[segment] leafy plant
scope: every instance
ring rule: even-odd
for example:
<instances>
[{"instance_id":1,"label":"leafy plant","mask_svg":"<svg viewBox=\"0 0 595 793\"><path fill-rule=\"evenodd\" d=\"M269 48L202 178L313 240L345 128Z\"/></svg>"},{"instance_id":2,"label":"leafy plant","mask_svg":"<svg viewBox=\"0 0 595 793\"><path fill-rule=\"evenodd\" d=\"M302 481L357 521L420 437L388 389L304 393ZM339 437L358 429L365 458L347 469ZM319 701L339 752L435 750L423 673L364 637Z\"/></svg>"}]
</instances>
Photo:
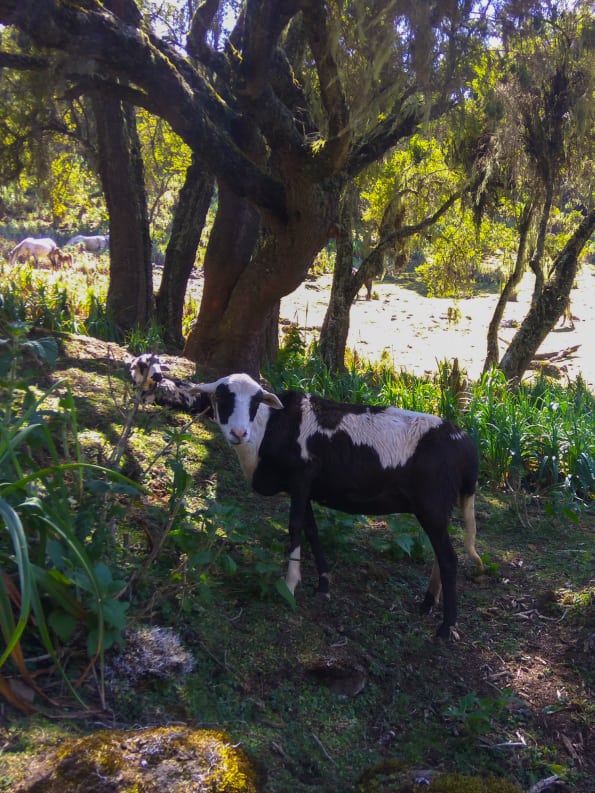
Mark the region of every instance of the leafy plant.
<instances>
[{"instance_id":1,"label":"leafy plant","mask_svg":"<svg viewBox=\"0 0 595 793\"><path fill-rule=\"evenodd\" d=\"M86 627L88 655L99 662L100 693L103 701L103 653L110 644L121 639L128 604L117 599L123 583L114 578L112 571L98 556L106 546L104 527L109 519L110 506L106 495L137 492L137 486L116 472L86 463L81 457L76 434L76 410L69 390L58 402L58 409L48 407L63 386L59 381L39 396L22 379L28 368L22 365L27 355L34 355L37 365L56 359L56 345L53 339L31 340L26 337L27 326L22 323L4 324L6 339L0 350L0 368L3 397L0 403L0 517L7 531L0 541L0 627L7 647L0 657L0 669L11 659L22 677L32 688L36 688L24 660L23 642L39 641L63 675L75 697L81 699L69 682L60 662L58 643L70 640L79 626ZM27 710L29 705L12 691L0 674L0 691L16 707ZM73 438L71 460L64 461L69 455L68 434Z\"/></svg>"},{"instance_id":2,"label":"leafy plant","mask_svg":"<svg viewBox=\"0 0 595 793\"><path fill-rule=\"evenodd\" d=\"M450 705L444 711L445 718L454 723L461 729L472 735L481 735L489 732L493 727L494 721L502 719L503 716L508 717L508 712L511 705L519 701L517 697L513 694L512 689L505 689L496 697L480 697L476 691L472 691L461 697L458 703Z\"/></svg>"}]
</instances>

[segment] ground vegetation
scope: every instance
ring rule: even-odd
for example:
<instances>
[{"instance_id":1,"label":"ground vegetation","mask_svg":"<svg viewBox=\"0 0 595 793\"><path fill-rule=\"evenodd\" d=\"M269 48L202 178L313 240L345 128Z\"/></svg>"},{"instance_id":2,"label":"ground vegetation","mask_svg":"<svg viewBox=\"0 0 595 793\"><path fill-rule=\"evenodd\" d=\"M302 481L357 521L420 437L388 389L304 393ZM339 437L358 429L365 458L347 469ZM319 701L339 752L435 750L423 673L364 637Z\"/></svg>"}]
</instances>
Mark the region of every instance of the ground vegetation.
<instances>
[{"instance_id":1,"label":"ground vegetation","mask_svg":"<svg viewBox=\"0 0 595 793\"><path fill-rule=\"evenodd\" d=\"M228 733L266 771L269 792L358 790L375 780L394 779L397 765L506 780L526 790L544 778L559 777L568 791L591 793L593 774L592 692L593 682L593 396L580 381L567 388L543 376L514 390L496 370L463 388L448 366L436 377L416 378L382 365L354 364L344 377L333 376L297 331L289 335L276 365L266 372L273 387L307 388L337 399L389 402L408 408L440 413L462 424L477 442L481 458L478 547L487 571L480 578L461 565L459 641L444 643L433 638L439 614L421 618L418 612L432 557L415 522L401 516L375 521L321 511L317 517L334 576L332 600L321 602L313 590L317 578L312 558L304 561L304 580L293 601L278 584L285 567L287 506L283 498L261 499L248 492L236 462L216 428L196 417L152 407L135 407L126 367L131 352L116 344L42 327L55 310L40 311L44 296L37 291L37 331L14 291L2 289L1 419L0 506L5 527L0 545L3 650L0 685L3 700L1 785L8 791L29 774L31 761L73 736L93 735L99 726L117 729L179 723ZM174 375L191 378L195 369L186 359L166 356ZM451 529L461 557L462 539L457 518Z\"/></svg>"}]
</instances>

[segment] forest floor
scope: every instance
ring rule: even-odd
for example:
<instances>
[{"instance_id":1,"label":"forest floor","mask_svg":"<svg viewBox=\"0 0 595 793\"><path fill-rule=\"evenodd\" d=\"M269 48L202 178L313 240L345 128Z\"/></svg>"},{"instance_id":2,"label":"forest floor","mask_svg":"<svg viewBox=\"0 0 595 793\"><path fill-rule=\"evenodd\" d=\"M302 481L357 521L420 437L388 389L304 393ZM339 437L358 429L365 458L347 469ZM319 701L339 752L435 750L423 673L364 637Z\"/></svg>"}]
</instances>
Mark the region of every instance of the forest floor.
<instances>
[{"instance_id":1,"label":"forest floor","mask_svg":"<svg viewBox=\"0 0 595 793\"><path fill-rule=\"evenodd\" d=\"M481 293L468 299L428 298L420 281L412 273L405 273L394 278L374 283L372 300L366 302L363 288L351 311L348 347L356 352L359 358L375 362L385 356L397 371L402 369L419 376L436 371L440 363L458 358L460 366L473 381L481 375L486 355L486 334L499 296L495 291ZM591 390L595 392L595 355L592 348L595 335L595 265L584 264L579 272L571 298L571 308L574 319L574 329L561 323L548 335L537 354L557 353L578 346L577 350L556 363L561 378L575 379L580 372ZM307 338L317 337L328 305L332 275L323 275L305 281L296 291L282 300L280 318L305 330ZM506 349L530 305L533 278L530 273L523 279L517 292L517 301L508 302L499 334L501 356ZM457 322L448 319L448 308L461 311Z\"/></svg>"}]
</instances>

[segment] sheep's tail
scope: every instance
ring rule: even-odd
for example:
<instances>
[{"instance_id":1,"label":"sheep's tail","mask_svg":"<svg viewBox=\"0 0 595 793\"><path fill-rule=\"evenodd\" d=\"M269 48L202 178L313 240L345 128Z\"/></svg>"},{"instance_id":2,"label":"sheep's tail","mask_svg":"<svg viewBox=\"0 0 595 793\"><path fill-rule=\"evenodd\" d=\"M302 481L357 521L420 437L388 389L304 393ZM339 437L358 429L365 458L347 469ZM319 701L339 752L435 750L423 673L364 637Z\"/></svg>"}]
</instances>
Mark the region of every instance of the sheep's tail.
<instances>
[{"instance_id":1,"label":"sheep's tail","mask_svg":"<svg viewBox=\"0 0 595 793\"><path fill-rule=\"evenodd\" d=\"M483 563L475 547L476 530L475 507L475 494L461 496L461 507L465 528L464 546L469 556L476 564L479 570L483 570Z\"/></svg>"}]
</instances>

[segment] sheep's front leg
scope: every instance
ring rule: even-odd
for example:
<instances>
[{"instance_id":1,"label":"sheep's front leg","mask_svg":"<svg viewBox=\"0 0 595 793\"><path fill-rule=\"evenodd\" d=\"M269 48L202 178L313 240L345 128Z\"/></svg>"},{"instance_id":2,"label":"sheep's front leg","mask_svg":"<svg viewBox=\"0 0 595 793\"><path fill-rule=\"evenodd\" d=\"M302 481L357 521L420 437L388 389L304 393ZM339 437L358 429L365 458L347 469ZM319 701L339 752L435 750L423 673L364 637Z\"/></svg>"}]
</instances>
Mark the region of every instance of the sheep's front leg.
<instances>
[{"instance_id":1,"label":"sheep's front leg","mask_svg":"<svg viewBox=\"0 0 595 793\"><path fill-rule=\"evenodd\" d=\"M288 588L292 594L295 594L295 589L301 578L301 530L304 523L306 506L308 502L292 494L290 505L289 522L288 530L289 532L289 555L288 568L285 581Z\"/></svg>"},{"instance_id":2,"label":"sheep's front leg","mask_svg":"<svg viewBox=\"0 0 595 793\"><path fill-rule=\"evenodd\" d=\"M328 575L329 569L320 544L317 526L308 494L309 490L302 483L292 494L291 499L289 521L289 560L286 581L287 586L293 595L297 585L301 579L301 535L303 529L311 547L315 560L319 577L318 592L328 596L329 592L329 580Z\"/></svg>"},{"instance_id":3,"label":"sheep's front leg","mask_svg":"<svg viewBox=\"0 0 595 793\"><path fill-rule=\"evenodd\" d=\"M436 633L438 637L447 639L451 637L451 633L457 622L457 601L456 586L457 556L446 532L435 545L436 556L439 568L442 585L443 605L443 621Z\"/></svg>"}]
</instances>

